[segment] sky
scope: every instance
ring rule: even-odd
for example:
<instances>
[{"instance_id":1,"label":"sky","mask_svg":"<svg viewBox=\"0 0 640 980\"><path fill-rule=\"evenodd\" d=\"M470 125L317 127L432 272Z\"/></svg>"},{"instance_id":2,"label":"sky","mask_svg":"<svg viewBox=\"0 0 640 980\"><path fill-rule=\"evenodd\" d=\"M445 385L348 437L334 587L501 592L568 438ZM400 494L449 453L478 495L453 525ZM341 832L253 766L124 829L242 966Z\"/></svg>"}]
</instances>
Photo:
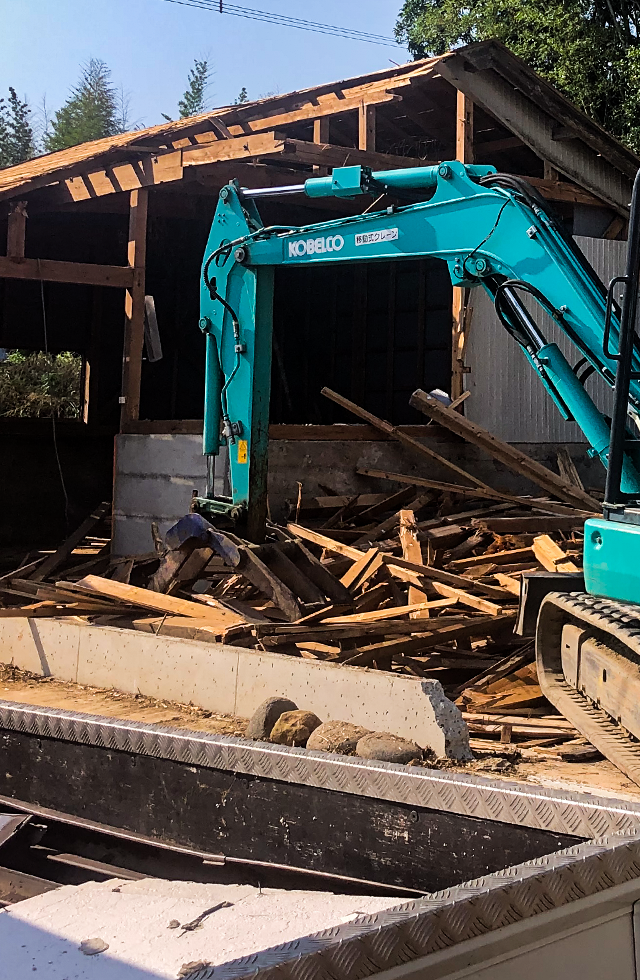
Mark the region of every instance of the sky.
<instances>
[{"instance_id":1,"label":"sky","mask_svg":"<svg viewBox=\"0 0 640 980\"><path fill-rule=\"evenodd\" d=\"M113 81L130 99L130 121L136 128L162 122L162 113L177 117L177 102L186 88L188 72L195 57L207 57L214 71L208 95L209 108L232 103L244 85L252 99L374 71L411 60L406 49L338 38L259 22L164 0L0 0L0 22L4 39L0 71L0 97L5 96L11 84L22 98L27 96L37 119L44 96L50 113L63 104L79 75L80 66L92 57L105 61L111 69ZM237 5L359 30L392 38L394 23L403 0L326 0L310 7L297 0L242 0Z\"/></svg>"}]
</instances>

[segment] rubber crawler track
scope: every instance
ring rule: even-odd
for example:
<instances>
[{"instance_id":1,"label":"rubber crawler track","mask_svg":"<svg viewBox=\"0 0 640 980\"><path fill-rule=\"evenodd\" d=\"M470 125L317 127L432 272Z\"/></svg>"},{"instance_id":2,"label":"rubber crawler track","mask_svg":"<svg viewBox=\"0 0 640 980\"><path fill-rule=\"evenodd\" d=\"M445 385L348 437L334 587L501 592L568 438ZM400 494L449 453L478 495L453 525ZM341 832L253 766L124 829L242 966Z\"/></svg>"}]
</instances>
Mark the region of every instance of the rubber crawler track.
<instances>
[{"instance_id":1,"label":"rubber crawler track","mask_svg":"<svg viewBox=\"0 0 640 980\"><path fill-rule=\"evenodd\" d=\"M593 635L619 652L624 652L640 665L640 606L629 605L580 593L552 593L545 598L540 609L536 639L536 657L540 687L548 700L607 758L640 786L640 743L624 731L604 712L566 682L561 664L561 639L563 626L569 623L588 628ZM640 702L640 667L638 677L638 699Z\"/></svg>"}]
</instances>

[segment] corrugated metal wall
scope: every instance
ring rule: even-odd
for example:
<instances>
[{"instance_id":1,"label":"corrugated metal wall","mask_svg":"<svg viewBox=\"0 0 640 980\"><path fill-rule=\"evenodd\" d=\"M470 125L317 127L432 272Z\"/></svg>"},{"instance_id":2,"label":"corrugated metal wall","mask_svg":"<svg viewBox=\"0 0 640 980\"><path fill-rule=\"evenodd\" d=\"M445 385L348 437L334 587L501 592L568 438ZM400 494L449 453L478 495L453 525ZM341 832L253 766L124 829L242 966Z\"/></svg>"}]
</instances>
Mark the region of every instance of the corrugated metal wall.
<instances>
[{"instance_id":1,"label":"corrugated metal wall","mask_svg":"<svg viewBox=\"0 0 640 980\"><path fill-rule=\"evenodd\" d=\"M564 421L515 341L509 336L496 317L491 299L484 291L477 289L473 293L473 312L465 363L472 369L465 377L465 386L472 392L466 403L466 415L503 439L514 442L585 442L577 424ZM594 238L576 237L575 240L605 284L613 277L624 273L627 243ZM556 342L572 365L581 357L571 343L547 316L536 312L536 318L549 342ZM613 393L599 377L592 375L585 385L598 407L610 414Z\"/></svg>"}]
</instances>

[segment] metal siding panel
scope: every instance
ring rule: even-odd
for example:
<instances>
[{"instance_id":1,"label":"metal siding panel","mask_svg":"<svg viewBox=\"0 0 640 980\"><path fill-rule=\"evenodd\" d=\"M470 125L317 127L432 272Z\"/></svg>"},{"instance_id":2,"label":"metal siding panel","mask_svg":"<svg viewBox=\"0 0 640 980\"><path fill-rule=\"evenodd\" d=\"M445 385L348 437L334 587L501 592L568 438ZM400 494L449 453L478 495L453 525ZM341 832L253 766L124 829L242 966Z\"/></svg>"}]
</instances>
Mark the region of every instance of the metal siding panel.
<instances>
[{"instance_id":1,"label":"metal siding panel","mask_svg":"<svg viewBox=\"0 0 640 980\"><path fill-rule=\"evenodd\" d=\"M585 442L584 437L576 424L565 422L523 355L518 345L506 332L495 315L492 301L485 292L477 288L472 295L474 305L465 363L472 369L466 376L466 386L472 393L467 402L467 416L503 439L513 442ZM623 273L626 255L626 243L585 237L575 237L576 242L605 284L614 276ZM578 353L554 322L527 303L549 342L556 342L571 364L578 360ZM601 378L593 375L587 382L587 389L600 409L610 415L613 393Z\"/></svg>"}]
</instances>

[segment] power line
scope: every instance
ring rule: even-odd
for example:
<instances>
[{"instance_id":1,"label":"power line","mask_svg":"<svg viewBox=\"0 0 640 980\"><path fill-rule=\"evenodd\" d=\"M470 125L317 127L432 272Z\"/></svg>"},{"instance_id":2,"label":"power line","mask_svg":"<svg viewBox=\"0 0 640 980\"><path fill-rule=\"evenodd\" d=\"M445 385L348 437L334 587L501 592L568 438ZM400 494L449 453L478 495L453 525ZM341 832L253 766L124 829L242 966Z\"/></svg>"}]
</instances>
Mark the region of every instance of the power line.
<instances>
[{"instance_id":1,"label":"power line","mask_svg":"<svg viewBox=\"0 0 640 980\"><path fill-rule=\"evenodd\" d=\"M167 2L192 7L266 23L353 40L357 40L387 46L402 47L394 39L379 35L348 28L340 27L255 9L228 3L224 0L163 0Z\"/></svg>"}]
</instances>

